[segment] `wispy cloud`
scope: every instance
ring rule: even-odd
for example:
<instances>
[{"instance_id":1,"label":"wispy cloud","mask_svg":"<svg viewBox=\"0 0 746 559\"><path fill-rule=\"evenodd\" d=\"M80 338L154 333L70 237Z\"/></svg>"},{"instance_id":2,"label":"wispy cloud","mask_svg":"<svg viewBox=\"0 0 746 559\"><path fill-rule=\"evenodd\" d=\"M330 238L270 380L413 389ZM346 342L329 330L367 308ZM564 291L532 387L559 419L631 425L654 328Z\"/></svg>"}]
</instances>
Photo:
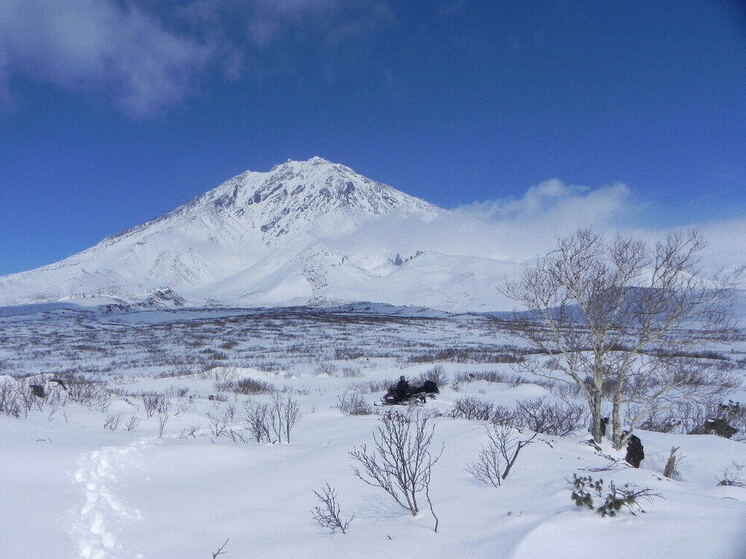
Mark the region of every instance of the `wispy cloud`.
<instances>
[{"instance_id":1,"label":"wispy cloud","mask_svg":"<svg viewBox=\"0 0 746 559\"><path fill-rule=\"evenodd\" d=\"M3 0L0 4L0 103L7 105L22 96L20 81L28 80L49 84L74 92L105 96L127 115L138 118L151 116L191 94L202 77L210 71L219 71L231 79L239 79L253 50L306 41L314 48L323 49L352 36L361 36L382 24L391 14L383 0L258 0L251 2L232 0L194 0L178 5L140 0L67 0L56 2L41 0Z\"/></svg>"},{"instance_id":2,"label":"wispy cloud","mask_svg":"<svg viewBox=\"0 0 746 559\"><path fill-rule=\"evenodd\" d=\"M149 115L183 98L188 91L193 77L210 57L210 50L207 45L165 28L160 21L132 4L124 4L110 0L66 0L62 2L47 2L43 0L6 0L0 4L0 59L4 60L5 74L0 86L12 92L12 79L19 76L51 84L76 92L105 92L122 111L129 115L139 117Z\"/></svg>"},{"instance_id":3,"label":"wispy cloud","mask_svg":"<svg viewBox=\"0 0 746 559\"><path fill-rule=\"evenodd\" d=\"M654 242L671 229L650 227L651 217L656 211L655 206L640 199L629 186L619 183L593 188L568 184L556 178L528 188L522 196L471 204L448 211L429 221L398 215L385 216L362 230L339 239L330 234L325 240L338 250L368 254L372 261L384 261L394 251L406 256L421 250L430 250L447 254L490 258L513 262L527 262L555 248L557 237L567 236L579 228L589 227L600 233L611 234L620 233ZM709 223L679 223L680 228L697 227L711 243L706 252L707 261L713 266L722 267L746 263L746 251L741 240L746 238L746 218ZM378 254L386 246L389 254Z\"/></svg>"}]
</instances>

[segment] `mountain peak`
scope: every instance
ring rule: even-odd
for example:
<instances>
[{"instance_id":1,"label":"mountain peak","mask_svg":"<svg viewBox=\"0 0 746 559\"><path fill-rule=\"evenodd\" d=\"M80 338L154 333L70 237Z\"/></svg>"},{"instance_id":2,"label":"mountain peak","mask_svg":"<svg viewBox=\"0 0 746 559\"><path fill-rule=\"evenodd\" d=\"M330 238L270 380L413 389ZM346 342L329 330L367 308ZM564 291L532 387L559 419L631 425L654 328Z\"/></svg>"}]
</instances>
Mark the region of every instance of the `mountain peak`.
<instances>
[{"instance_id":1,"label":"mountain peak","mask_svg":"<svg viewBox=\"0 0 746 559\"><path fill-rule=\"evenodd\" d=\"M318 270L333 270L346 262L344 255L324 252L325 241L364 226L370 219L394 212L427 220L442 211L434 205L359 174L349 167L316 156L304 161L288 161L265 172L247 171L229 179L213 189L160 217L105 239L96 245L63 261L32 271L0 279L0 304L105 296L128 300L140 300L142 293L167 287L181 296L215 298L218 292L243 300L256 290L279 302L290 292L305 293L309 285L316 291L326 280ZM276 282L288 282L288 291L281 294L272 286ZM358 269L353 275L362 281L369 273ZM284 269L290 276L274 277Z\"/></svg>"},{"instance_id":2,"label":"mountain peak","mask_svg":"<svg viewBox=\"0 0 746 559\"><path fill-rule=\"evenodd\" d=\"M429 215L439 212L438 208L425 201L363 176L346 166L317 156L305 161L291 160L275 166L268 172L256 172L248 171L229 180L204 195L191 204L194 210L207 206L222 215L249 216L258 224L267 244L274 244L275 240L290 233L306 230L318 218L351 220L357 222L361 219L394 211Z\"/></svg>"}]
</instances>

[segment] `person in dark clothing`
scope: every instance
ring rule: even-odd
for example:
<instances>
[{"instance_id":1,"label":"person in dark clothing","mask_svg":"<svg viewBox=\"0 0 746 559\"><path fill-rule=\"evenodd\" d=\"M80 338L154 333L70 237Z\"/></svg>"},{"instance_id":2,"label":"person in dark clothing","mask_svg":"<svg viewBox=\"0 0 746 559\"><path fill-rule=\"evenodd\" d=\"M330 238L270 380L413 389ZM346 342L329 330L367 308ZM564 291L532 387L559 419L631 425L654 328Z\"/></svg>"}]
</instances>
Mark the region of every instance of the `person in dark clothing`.
<instances>
[{"instance_id":1,"label":"person in dark clothing","mask_svg":"<svg viewBox=\"0 0 746 559\"><path fill-rule=\"evenodd\" d=\"M398 401L401 401L407 397L409 390L409 384L406 380L402 374L399 381L396 386L396 396Z\"/></svg>"},{"instance_id":2,"label":"person in dark clothing","mask_svg":"<svg viewBox=\"0 0 746 559\"><path fill-rule=\"evenodd\" d=\"M627 452L625 460L631 465L636 468L639 468L641 462L644 458L644 450L641 441L637 436L631 435L627 444Z\"/></svg>"}]
</instances>

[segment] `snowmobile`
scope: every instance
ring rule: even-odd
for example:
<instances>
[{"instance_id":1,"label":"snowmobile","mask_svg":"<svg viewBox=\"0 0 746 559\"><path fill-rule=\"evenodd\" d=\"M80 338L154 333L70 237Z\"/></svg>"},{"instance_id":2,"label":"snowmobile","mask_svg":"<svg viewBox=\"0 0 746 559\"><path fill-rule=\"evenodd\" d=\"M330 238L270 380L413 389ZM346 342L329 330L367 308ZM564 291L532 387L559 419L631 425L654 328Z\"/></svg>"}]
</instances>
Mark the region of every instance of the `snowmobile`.
<instances>
[{"instance_id":1,"label":"snowmobile","mask_svg":"<svg viewBox=\"0 0 746 559\"><path fill-rule=\"evenodd\" d=\"M401 393L395 385L389 388L388 392L382 397L381 404L386 405L407 405L415 403L425 403L429 397L432 400L439 391L436 383L427 379L422 385L408 387L405 393Z\"/></svg>"}]
</instances>

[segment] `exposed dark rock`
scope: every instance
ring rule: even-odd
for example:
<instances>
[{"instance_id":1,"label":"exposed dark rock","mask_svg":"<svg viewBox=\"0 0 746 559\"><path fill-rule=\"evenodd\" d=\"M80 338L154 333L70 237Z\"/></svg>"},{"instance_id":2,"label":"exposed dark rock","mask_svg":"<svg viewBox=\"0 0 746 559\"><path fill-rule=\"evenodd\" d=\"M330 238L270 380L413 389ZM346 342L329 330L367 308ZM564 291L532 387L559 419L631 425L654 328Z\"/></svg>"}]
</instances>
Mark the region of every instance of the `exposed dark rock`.
<instances>
[{"instance_id":1,"label":"exposed dark rock","mask_svg":"<svg viewBox=\"0 0 746 559\"><path fill-rule=\"evenodd\" d=\"M639 468L641 462L645 456L643 446L640 439L632 434L628 440L625 460L635 468Z\"/></svg>"},{"instance_id":2,"label":"exposed dark rock","mask_svg":"<svg viewBox=\"0 0 746 559\"><path fill-rule=\"evenodd\" d=\"M727 423L726 419L718 418L716 419L708 419L698 428L691 433L694 434L714 434L726 438L732 437L738 430Z\"/></svg>"}]
</instances>

